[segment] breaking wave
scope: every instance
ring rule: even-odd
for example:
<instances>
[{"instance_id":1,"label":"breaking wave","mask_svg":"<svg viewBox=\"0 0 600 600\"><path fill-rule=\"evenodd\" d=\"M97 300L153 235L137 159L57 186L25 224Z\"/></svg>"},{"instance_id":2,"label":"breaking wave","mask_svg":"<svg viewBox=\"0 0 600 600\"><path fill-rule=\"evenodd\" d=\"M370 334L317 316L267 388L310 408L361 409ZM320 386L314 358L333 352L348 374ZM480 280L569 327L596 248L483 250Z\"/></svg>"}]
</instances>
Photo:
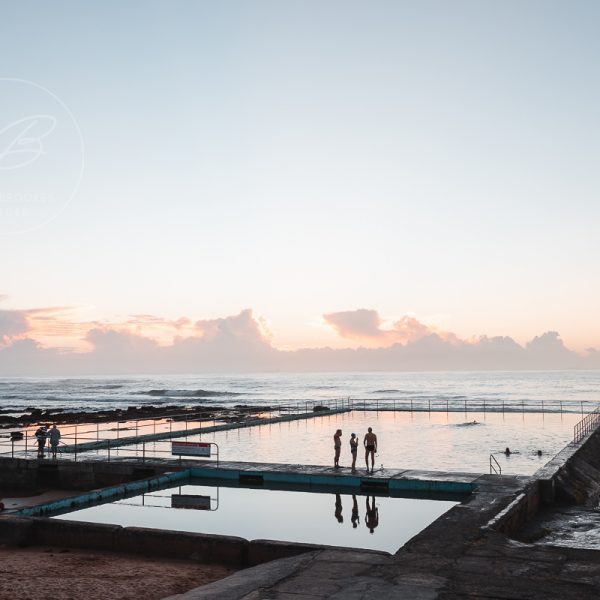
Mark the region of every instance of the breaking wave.
<instances>
[{"instance_id":1,"label":"breaking wave","mask_svg":"<svg viewBox=\"0 0 600 600\"><path fill-rule=\"evenodd\" d=\"M154 389L147 391L141 392L141 394L156 397L179 397L186 398L193 397L197 398L220 397L229 397L243 395L239 392L219 391L198 389L198 390L166 389Z\"/></svg>"}]
</instances>

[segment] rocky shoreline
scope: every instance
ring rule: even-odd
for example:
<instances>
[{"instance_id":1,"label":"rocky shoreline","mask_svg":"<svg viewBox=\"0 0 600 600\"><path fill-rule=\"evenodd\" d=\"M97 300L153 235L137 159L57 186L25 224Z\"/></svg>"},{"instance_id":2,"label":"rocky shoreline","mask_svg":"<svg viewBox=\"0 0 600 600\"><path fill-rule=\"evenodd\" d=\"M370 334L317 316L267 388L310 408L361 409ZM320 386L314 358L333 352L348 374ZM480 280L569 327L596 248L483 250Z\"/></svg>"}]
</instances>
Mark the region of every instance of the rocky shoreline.
<instances>
[{"instance_id":1,"label":"rocky shoreline","mask_svg":"<svg viewBox=\"0 0 600 600\"><path fill-rule=\"evenodd\" d=\"M216 420L230 422L242 422L259 414L273 410L268 406L237 405L233 407L213 406L194 407L184 406L161 406L146 405L142 406L130 406L124 409L115 409L96 411L67 411L63 409L48 409L28 408L21 416L13 416L5 414L0 414L0 429L11 429L41 424L57 424L102 423L119 421L132 421L150 419L170 419L174 421L197 420Z\"/></svg>"}]
</instances>

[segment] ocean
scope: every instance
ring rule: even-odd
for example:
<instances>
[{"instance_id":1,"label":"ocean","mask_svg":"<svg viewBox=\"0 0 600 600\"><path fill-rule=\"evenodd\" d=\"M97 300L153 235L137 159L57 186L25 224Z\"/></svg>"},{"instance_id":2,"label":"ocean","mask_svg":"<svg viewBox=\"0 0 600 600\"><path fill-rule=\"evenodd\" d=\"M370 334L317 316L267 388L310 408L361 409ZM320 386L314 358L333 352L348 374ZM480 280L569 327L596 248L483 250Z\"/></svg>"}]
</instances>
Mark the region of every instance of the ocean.
<instances>
[{"instance_id":1,"label":"ocean","mask_svg":"<svg viewBox=\"0 0 600 600\"><path fill-rule=\"evenodd\" d=\"M274 406L307 403L312 405L350 398L355 407L387 408L440 411L534 411L588 413L600 403L600 371L520 371L516 372L431 372L281 373L230 375L191 375L104 377L0 378L0 410L6 414L20 414L28 408L79 410L93 411L147 405L231 406L240 405Z\"/></svg>"}]
</instances>

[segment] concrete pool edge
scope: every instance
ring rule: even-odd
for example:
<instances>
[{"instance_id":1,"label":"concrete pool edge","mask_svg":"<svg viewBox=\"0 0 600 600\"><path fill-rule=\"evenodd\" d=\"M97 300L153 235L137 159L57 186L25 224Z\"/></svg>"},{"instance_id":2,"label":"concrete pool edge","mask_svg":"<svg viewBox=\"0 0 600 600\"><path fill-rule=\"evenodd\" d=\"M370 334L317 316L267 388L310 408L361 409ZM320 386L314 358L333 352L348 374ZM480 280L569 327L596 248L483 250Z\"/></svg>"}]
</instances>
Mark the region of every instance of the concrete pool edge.
<instances>
[{"instance_id":1,"label":"concrete pool edge","mask_svg":"<svg viewBox=\"0 0 600 600\"><path fill-rule=\"evenodd\" d=\"M474 477L475 490L467 502L452 509L410 540L395 556L371 555L361 551L323 550L308 551L297 558L277 560L177 596L182 599L211 598L238 600L253 592L256 597L288 598L301 591L306 595L348 597L364 591L379 597L417 597L457 599L471 596L524 598L539 597L565 600L598 597L600 588L598 552L575 552L568 548L543 549L513 542L504 535L501 529L487 526L494 523L494 517L511 512L515 506L526 502L525 490L539 483L533 477L494 476L483 475ZM596 432L581 445L567 462L575 463L574 473L566 463L561 471L557 471L556 490L565 493L573 476L584 482L588 474L600 473L600 433ZM16 533L16 528L0 519L0 540ZM18 521L25 530L33 518L7 517L12 521ZM120 467L132 469L143 463L124 463ZM164 463L160 467L146 464L144 468L174 468ZM588 463L595 468L587 472Z\"/></svg>"},{"instance_id":2,"label":"concrete pool edge","mask_svg":"<svg viewBox=\"0 0 600 600\"><path fill-rule=\"evenodd\" d=\"M213 464L204 464L200 461L190 461L183 467L178 468L172 461L145 461L144 466L146 471L161 471L148 477L82 492L71 496L12 511L12 514L23 516L39 516L54 513L67 512L96 503L109 501L137 493L149 491L175 483L192 479L210 479L243 483L246 478L254 485L258 484L267 488L271 484L279 486L296 486L289 491L298 491L298 487L311 491L311 487L323 487L348 491L357 490L387 493L427 493L444 495L444 499L455 496L461 501L476 490L480 475L410 470L388 470L371 476L350 473L345 470L334 471L330 468L315 466L292 467L288 465L249 463L221 463L218 467ZM78 470L89 471L88 466L93 470L98 461L76 463L59 461L50 465L43 463L40 467L53 466L60 480L61 467L68 471L71 479ZM105 467L113 466L119 473L127 465L135 474L135 463L131 461L105 463Z\"/></svg>"},{"instance_id":3,"label":"concrete pool edge","mask_svg":"<svg viewBox=\"0 0 600 600\"><path fill-rule=\"evenodd\" d=\"M176 471L166 471L151 477L92 490L21 509L0 518L0 542L16 545L52 544L58 539L65 545L79 548L127 552L140 552L174 558L189 558L243 567L314 551L338 549L349 552L361 552L390 557L390 552L336 546L262 539L247 540L240 537L215 534L204 534L149 528L82 522L65 519L55 520L47 517L71 512L88 507L191 481L210 481L212 485L237 483L243 475L264 476L266 489L272 484L277 489L301 485L301 490L294 487L290 491L315 491L323 485L327 494L337 489L349 493L354 491L366 494L388 495L385 491L392 491L390 483L396 480L398 489L405 491L428 492L430 497L442 493L460 501L475 489L478 475L464 475L455 477L460 481L448 480L453 474L404 470L374 477L362 477L340 473L328 473L324 467L307 467L309 472L301 473L297 470L281 469L282 465L235 464L230 466L225 465L215 466L199 465ZM386 484L386 489L365 490L360 486L364 481ZM74 463L64 462L66 468L73 469Z\"/></svg>"}]
</instances>

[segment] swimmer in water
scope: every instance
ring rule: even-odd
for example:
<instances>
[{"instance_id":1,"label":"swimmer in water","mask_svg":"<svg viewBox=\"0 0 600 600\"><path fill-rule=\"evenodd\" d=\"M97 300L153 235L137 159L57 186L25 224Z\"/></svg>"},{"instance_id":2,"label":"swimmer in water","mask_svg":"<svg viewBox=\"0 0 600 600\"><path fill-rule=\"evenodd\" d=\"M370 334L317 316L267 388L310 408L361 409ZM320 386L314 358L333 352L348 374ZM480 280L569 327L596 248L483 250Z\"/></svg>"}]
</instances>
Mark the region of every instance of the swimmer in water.
<instances>
[{"instance_id":1,"label":"swimmer in water","mask_svg":"<svg viewBox=\"0 0 600 600\"><path fill-rule=\"evenodd\" d=\"M504 452L504 453L506 456L510 456L511 455L511 451L509 447L506 447L505 451Z\"/></svg>"}]
</instances>

